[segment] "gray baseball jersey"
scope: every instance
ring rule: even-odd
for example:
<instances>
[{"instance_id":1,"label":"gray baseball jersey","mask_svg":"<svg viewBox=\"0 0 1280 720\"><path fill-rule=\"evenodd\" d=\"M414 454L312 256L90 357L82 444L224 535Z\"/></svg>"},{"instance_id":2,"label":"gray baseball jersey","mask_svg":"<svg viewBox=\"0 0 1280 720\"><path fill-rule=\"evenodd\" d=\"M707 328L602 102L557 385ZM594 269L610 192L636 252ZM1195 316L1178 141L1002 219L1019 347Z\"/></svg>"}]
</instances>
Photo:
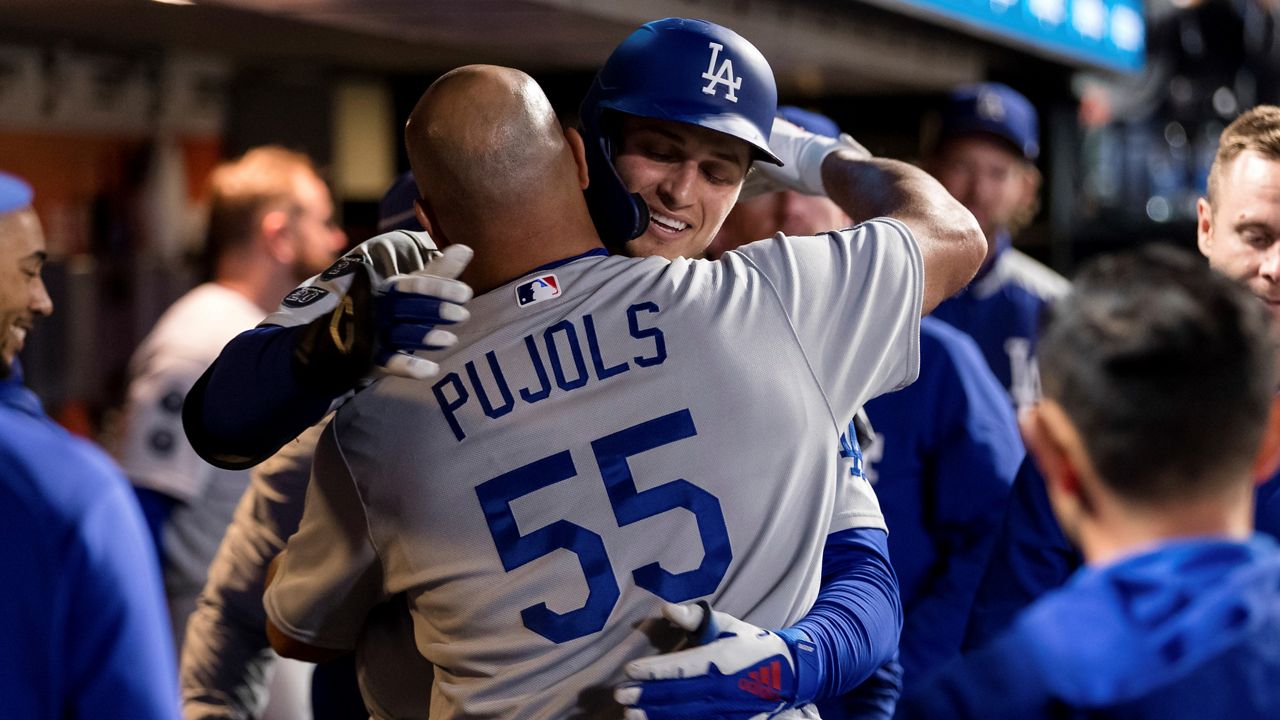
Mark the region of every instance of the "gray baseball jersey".
<instances>
[{"instance_id":1,"label":"gray baseball jersey","mask_svg":"<svg viewBox=\"0 0 1280 720\"><path fill-rule=\"evenodd\" d=\"M432 356L443 368L435 381L383 378L348 402L321 438L303 519L264 602L269 616L285 633L321 647L350 647L368 608L391 593L409 593L418 649L437 667L430 717L559 717L603 711L627 661L657 651L650 634L662 603L706 599L722 610L762 627L785 627L806 613L817 593L825 536L851 527L883 525L866 481L838 472L837 439L856 409L872 397L908 385L916 376L924 265L908 229L883 218L839 233L755 242L714 262L587 255L538 270L474 299L456 346Z\"/></svg>"},{"instance_id":2,"label":"gray baseball jersey","mask_svg":"<svg viewBox=\"0 0 1280 720\"><path fill-rule=\"evenodd\" d=\"M186 394L231 338L261 321L265 312L237 291L214 283L204 283L185 294L164 313L131 358L131 376L118 455L122 468L133 483L179 500L162 530L164 579L176 641L182 641L185 624L206 579L206 573L248 481L248 472L220 470L204 462L190 446L182 429L181 410Z\"/></svg>"}]
</instances>

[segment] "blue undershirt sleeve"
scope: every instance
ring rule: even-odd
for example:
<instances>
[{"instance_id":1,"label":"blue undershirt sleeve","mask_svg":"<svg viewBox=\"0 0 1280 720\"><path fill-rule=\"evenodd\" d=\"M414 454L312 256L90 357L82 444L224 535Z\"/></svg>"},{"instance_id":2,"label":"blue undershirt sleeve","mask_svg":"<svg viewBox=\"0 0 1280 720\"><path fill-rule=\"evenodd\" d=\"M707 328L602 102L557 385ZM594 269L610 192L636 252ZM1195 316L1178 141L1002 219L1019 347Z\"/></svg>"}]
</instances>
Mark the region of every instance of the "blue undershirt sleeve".
<instances>
[{"instance_id":1,"label":"blue undershirt sleeve","mask_svg":"<svg viewBox=\"0 0 1280 720\"><path fill-rule=\"evenodd\" d=\"M855 528L828 535L823 554L823 579L812 610L783 633L803 632L814 645L818 672L815 699L834 698L850 691L863 682L896 654L903 621L897 579L889 561L886 532L873 528Z\"/></svg>"},{"instance_id":2,"label":"blue undershirt sleeve","mask_svg":"<svg viewBox=\"0 0 1280 720\"><path fill-rule=\"evenodd\" d=\"M246 469L264 460L309 427L322 419L337 396L328 396L305 387L295 374L292 358L296 335L307 327L262 326L244 332L232 339L188 394L183 410L184 429L193 448L207 462L226 469Z\"/></svg>"}]
</instances>

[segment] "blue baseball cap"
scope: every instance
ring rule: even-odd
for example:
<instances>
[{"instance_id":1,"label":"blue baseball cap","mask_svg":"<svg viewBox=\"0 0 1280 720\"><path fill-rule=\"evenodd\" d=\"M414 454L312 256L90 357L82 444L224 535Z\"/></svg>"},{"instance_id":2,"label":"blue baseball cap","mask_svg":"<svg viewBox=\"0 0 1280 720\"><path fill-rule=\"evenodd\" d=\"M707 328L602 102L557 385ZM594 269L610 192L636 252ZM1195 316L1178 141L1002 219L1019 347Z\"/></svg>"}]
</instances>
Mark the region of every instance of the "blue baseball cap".
<instances>
[{"instance_id":1,"label":"blue baseball cap","mask_svg":"<svg viewBox=\"0 0 1280 720\"><path fill-rule=\"evenodd\" d=\"M26 207L31 204L34 195L32 187L26 182L16 176L0 171L0 213L6 213Z\"/></svg>"},{"instance_id":2,"label":"blue baseball cap","mask_svg":"<svg viewBox=\"0 0 1280 720\"><path fill-rule=\"evenodd\" d=\"M378 232L388 232L396 230L422 231L423 229L415 214L415 202L419 196L417 185L411 172L405 172L397 178L386 192L379 203Z\"/></svg>"},{"instance_id":3,"label":"blue baseball cap","mask_svg":"<svg viewBox=\"0 0 1280 720\"><path fill-rule=\"evenodd\" d=\"M1015 152L1032 161L1038 157L1040 148L1037 113L1026 97L1006 85L998 83L981 83L959 87L951 93L943 110L939 140L962 135L982 133L994 136L1011 144Z\"/></svg>"},{"instance_id":4,"label":"blue baseball cap","mask_svg":"<svg viewBox=\"0 0 1280 720\"><path fill-rule=\"evenodd\" d=\"M785 105L778 108L778 115L784 119L814 134L834 138L840 136L840 128L831 118L820 113L803 109L796 106Z\"/></svg>"}]
</instances>

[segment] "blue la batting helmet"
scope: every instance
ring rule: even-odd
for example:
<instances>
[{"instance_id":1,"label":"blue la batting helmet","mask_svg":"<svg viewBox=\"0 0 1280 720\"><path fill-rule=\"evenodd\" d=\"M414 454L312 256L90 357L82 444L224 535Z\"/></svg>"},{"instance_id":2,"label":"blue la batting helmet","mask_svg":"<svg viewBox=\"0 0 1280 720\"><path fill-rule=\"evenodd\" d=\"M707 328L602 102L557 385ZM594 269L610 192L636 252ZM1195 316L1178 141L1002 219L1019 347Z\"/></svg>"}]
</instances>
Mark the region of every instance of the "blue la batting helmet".
<instances>
[{"instance_id":1,"label":"blue la batting helmet","mask_svg":"<svg viewBox=\"0 0 1280 720\"><path fill-rule=\"evenodd\" d=\"M782 165L767 144L777 104L776 82L767 60L750 42L728 28L700 20L669 18L645 24L630 35L615 49L597 75L582 104L580 114L590 176L586 197L597 230L606 243L617 246L643 233L648 222L647 206L627 189L613 168L617 129L608 122L609 111L700 126L747 142L755 159Z\"/></svg>"}]
</instances>

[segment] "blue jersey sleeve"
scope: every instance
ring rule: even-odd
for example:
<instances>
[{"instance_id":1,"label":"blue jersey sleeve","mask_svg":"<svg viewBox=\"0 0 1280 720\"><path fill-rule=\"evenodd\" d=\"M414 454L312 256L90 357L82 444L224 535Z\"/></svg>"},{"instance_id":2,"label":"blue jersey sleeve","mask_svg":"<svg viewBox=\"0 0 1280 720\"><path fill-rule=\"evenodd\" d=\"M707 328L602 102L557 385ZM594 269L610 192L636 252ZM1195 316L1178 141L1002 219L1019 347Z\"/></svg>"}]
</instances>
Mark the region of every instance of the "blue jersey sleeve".
<instances>
[{"instance_id":1,"label":"blue jersey sleeve","mask_svg":"<svg viewBox=\"0 0 1280 720\"><path fill-rule=\"evenodd\" d=\"M804 631L815 647L820 676L815 699L834 698L846 693L864 681L895 655L902 624L902 613L896 577L889 562L886 532L872 528L855 528L828 535L823 555L823 579L815 602L808 614L792 625L790 629Z\"/></svg>"},{"instance_id":2,"label":"blue jersey sleeve","mask_svg":"<svg viewBox=\"0 0 1280 720\"><path fill-rule=\"evenodd\" d=\"M816 703L820 717L837 720L844 718L856 718L860 720L890 720L894 718L898 701L903 689L903 667L896 656L876 670L867 680L860 684L852 691L838 698L829 698Z\"/></svg>"},{"instance_id":3,"label":"blue jersey sleeve","mask_svg":"<svg viewBox=\"0 0 1280 720\"><path fill-rule=\"evenodd\" d=\"M1084 561L1066 538L1052 513L1044 481L1029 455L1019 469L1005 517L977 591L964 640L964 649L981 647L1006 629L1021 610L1042 594L1063 584Z\"/></svg>"},{"instance_id":4,"label":"blue jersey sleeve","mask_svg":"<svg viewBox=\"0 0 1280 720\"><path fill-rule=\"evenodd\" d=\"M323 417L337 396L325 395L303 385L295 374L292 356L296 335L306 327L261 326L244 332L231 340L189 393L183 407L184 429L193 448L207 462L226 469L243 469L256 465Z\"/></svg>"}]
</instances>

